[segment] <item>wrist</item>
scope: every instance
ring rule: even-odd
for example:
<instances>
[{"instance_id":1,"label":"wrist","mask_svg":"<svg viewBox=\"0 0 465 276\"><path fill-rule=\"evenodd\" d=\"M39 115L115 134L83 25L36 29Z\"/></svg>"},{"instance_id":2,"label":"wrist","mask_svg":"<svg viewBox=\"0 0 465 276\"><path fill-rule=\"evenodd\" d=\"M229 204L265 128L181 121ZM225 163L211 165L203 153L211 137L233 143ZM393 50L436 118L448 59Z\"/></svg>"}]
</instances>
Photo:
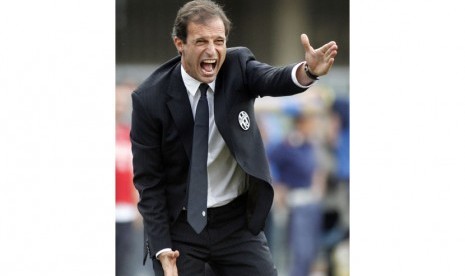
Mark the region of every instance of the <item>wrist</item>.
<instances>
[{"instance_id":1,"label":"wrist","mask_svg":"<svg viewBox=\"0 0 465 276\"><path fill-rule=\"evenodd\" d=\"M155 257L158 261L159 259L162 254L163 253L167 252L171 252L173 250L170 248L166 248L164 249L163 249L157 252L155 256Z\"/></svg>"},{"instance_id":2,"label":"wrist","mask_svg":"<svg viewBox=\"0 0 465 276\"><path fill-rule=\"evenodd\" d=\"M307 63L305 63L304 67L304 71L307 77L311 79L312 80L318 80L319 78L320 77L311 72L309 68Z\"/></svg>"}]
</instances>

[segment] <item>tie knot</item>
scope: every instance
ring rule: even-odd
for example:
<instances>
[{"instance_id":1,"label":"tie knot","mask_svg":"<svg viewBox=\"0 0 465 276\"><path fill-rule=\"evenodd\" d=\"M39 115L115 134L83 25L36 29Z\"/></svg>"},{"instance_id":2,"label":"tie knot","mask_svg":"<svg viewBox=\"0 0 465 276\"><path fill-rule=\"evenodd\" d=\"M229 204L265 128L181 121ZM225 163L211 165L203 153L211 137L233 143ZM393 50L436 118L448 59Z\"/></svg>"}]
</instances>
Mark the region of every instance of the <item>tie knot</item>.
<instances>
[{"instance_id":1,"label":"tie knot","mask_svg":"<svg viewBox=\"0 0 465 276\"><path fill-rule=\"evenodd\" d=\"M206 93L209 87L208 84L204 83L202 83L199 88L201 92L201 96L206 96Z\"/></svg>"}]
</instances>

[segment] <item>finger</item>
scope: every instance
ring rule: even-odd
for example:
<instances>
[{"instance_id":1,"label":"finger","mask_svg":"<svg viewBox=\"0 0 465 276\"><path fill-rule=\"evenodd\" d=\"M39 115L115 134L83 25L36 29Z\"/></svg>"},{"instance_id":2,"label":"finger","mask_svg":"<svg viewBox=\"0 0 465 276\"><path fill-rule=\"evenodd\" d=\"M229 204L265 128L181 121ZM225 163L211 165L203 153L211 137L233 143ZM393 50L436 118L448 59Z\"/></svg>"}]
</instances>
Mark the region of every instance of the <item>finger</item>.
<instances>
[{"instance_id":1,"label":"finger","mask_svg":"<svg viewBox=\"0 0 465 276\"><path fill-rule=\"evenodd\" d=\"M332 48L330 49L325 53L325 57L326 59L333 58L337 55L337 49L333 48L335 49Z\"/></svg>"},{"instance_id":2,"label":"finger","mask_svg":"<svg viewBox=\"0 0 465 276\"><path fill-rule=\"evenodd\" d=\"M337 50L337 46L336 42L332 41L330 42L329 42L319 48L321 51L325 53L326 52L332 47L335 47L335 50Z\"/></svg>"},{"instance_id":3,"label":"finger","mask_svg":"<svg viewBox=\"0 0 465 276\"><path fill-rule=\"evenodd\" d=\"M180 255L179 251L177 250L173 252L173 258L178 258Z\"/></svg>"},{"instance_id":4,"label":"finger","mask_svg":"<svg viewBox=\"0 0 465 276\"><path fill-rule=\"evenodd\" d=\"M301 34L301 42L304 48L305 52L309 52L313 50L313 49L310 44L308 37L306 34Z\"/></svg>"},{"instance_id":5,"label":"finger","mask_svg":"<svg viewBox=\"0 0 465 276\"><path fill-rule=\"evenodd\" d=\"M336 59L332 58L330 60L329 58L328 65L328 70L326 71L329 71L334 63L334 60Z\"/></svg>"}]
</instances>

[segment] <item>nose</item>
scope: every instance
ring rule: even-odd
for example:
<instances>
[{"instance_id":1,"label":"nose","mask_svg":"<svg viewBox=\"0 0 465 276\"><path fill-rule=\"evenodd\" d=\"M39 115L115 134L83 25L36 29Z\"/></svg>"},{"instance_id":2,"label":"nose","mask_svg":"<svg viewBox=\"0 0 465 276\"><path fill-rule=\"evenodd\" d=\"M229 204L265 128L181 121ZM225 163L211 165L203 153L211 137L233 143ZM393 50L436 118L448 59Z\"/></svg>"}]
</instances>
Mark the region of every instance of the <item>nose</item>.
<instances>
[{"instance_id":1,"label":"nose","mask_svg":"<svg viewBox=\"0 0 465 276\"><path fill-rule=\"evenodd\" d=\"M209 42L206 49L206 53L210 55L215 53L215 46L213 41Z\"/></svg>"}]
</instances>

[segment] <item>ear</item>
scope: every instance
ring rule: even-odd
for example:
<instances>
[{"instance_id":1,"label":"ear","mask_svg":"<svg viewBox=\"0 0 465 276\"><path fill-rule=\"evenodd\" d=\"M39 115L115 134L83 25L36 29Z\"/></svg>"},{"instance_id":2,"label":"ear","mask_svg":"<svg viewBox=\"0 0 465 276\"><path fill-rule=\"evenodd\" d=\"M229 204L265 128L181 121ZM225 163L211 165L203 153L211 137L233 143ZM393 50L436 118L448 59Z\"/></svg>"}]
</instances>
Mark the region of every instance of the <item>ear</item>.
<instances>
[{"instance_id":1,"label":"ear","mask_svg":"<svg viewBox=\"0 0 465 276\"><path fill-rule=\"evenodd\" d=\"M180 55L182 54L183 47L183 43L181 39L179 37L175 36L173 39L174 44L177 50Z\"/></svg>"}]
</instances>

